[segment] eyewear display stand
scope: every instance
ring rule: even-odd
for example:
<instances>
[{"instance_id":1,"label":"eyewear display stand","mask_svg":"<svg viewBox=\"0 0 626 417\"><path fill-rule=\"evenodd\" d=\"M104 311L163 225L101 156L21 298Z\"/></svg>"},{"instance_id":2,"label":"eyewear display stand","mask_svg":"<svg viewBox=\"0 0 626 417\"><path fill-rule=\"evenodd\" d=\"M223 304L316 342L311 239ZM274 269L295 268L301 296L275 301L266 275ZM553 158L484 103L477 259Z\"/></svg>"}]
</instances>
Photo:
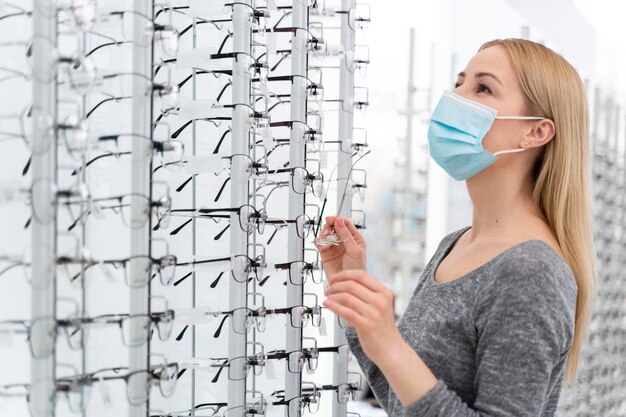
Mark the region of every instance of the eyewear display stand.
<instances>
[{"instance_id":1,"label":"eyewear display stand","mask_svg":"<svg viewBox=\"0 0 626 417\"><path fill-rule=\"evenodd\" d=\"M133 73L144 75L133 82L132 107L132 133L138 137L150 138L150 140L134 140L132 145L131 186L131 212L130 257L130 279L131 286L129 303L130 315L150 314L150 294L151 278L143 265L144 263L140 256L151 255L151 213L145 211L145 205L141 195L151 195L152 151L150 144L152 137L152 94L147 95L145 91L151 91L152 69L152 47L143 47L141 40L145 35L145 16L151 16L153 12L152 0L133 0ZM129 373L150 369L150 339L144 345L129 348ZM129 382L128 391L130 397L140 396L146 389L145 382L138 378L134 378ZM148 401L137 405L129 403L129 417L145 417L148 410ZM141 328L144 324L138 321L132 321L130 327L131 334L141 334ZM137 282L147 281L148 285L138 287Z\"/></svg>"},{"instance_id":2,"label":"eyewear display stand","mask_svg":"<svg viewBox=\"0 0 626 417\"><path fill-rule=\"evenodd\" d=\"M48 203L56 200L56 187L38 187L32 191L32 232L31 319L36 320L56 317L56 270L55 266L57 253L56 246L57 228L56 217L57 205ZM54 351L55 337L46 326L38 326L31 330L30 339L31 348L37 344L53 346L51 354L38 358L32 357L31 374L31 387L29 407L32 414L45 415L55 409L55 387L56 363ZM55 133L47 129L44 123L33 123L32 146L34 150L40 149L45 151L32 153L32 174L33 182L40 180L45 183L56 184L57 172L56 146L48 146L56 141ZM33 69L35 74L45 74L47 68L54 67L55 61L54 50L50 49L46 40L56 40L56 17L47 15L37 8L33 12ZM39 114L42 119L47 114L56 114L57 93L56 78L34 76L33 81L32 97L33 101L32 109L35 121Z\"/></svg>"},{"instance_id":3,"label":"eyewear display stand","mask_svg":"<svg viewBox=\"0 0 626 417\"><path fill-rule=\"evenodd\" d=\"M251 54L251 39L250 35L251 27L248 17L251 6L250 0L244 1L239 4L234 4L232 17L234 26L233 39L233 51ZM250 151L250 135L246 113L242 107L238 107L233 110L232 153L248 155ZM233 416L240 417L245 416L246 394L246 379L236 380L228 380L228 407L239 411ZM229 333L228 354L229 358L243 357L247 355L247 337L245 332L241 334L233 331L238 325L245 329L245 323L243 322L229 327ZM233 69L233 103L250 103L250 79L241 72ZM229 309L247 307L247 281L241 282L231 279L229 283ZM248 254L248 234L240 228L231 227L231 255ZM231 205L237 207L248 203L249 191L247 182L232 181L231 189ZM235 158L233 162L232 170L239 171L244 169L243 164L247 162L241 158ZM236 213L231 213L231 225L238 223L238 217ZM237 319L233 315L232 320L246 321L245 315ZM236 58L233 65L237 65Z\"/></svg>"},{"instance_id":4,"label":"eyewear display stand","mask_svg":"<svg viewBox=\"0 0 626 417\"><path fill-rule=\"evenodd\" d=\"M355 139L354 108L366 108L368 99L356 99L354 73L370 61L356 55L356 30L369 20L369 7L361 17L356 0L345 0L334 6L310 0L292 0L278 6L274 0L132 0L32 0L32 4L0 3L0 34L7 20L21 18L33 28L33 38L17 54L28 63L22 78L32 90L32 103L18 116L0 115L14 131L1 126L1 134L24 144L30 156L21 176L27 184L29 219L23 230L30 235L29 255L0 254L0 279L13 284L24 273L31 299L31 317L0 317L0 336L11 335L10 349L30 348L30 378L0 383L0 413L18 417L115 416L142 417L214 416L219 417L329 415L348 416L347 403L361 387L360 379L349 378L345 324L319 303L323 289L323 267L313 241L326 215L354 216L352 195L366 186L352 179L354 165L368 153L366 137ZM12 75L0 80L2 88L20 71L0 67ZM322 135L327 121L339 135ZM21 44L10 39L3 48Z\"/></svg>"}]
</instances>

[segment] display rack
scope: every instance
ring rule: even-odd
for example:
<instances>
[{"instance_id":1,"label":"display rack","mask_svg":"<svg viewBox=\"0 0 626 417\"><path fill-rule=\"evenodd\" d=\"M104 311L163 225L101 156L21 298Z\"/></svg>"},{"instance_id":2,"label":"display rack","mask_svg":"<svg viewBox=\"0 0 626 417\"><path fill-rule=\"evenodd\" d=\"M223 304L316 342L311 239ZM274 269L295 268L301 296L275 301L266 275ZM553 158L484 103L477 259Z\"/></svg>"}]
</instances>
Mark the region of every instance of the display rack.
<instances>
[{"instance_id":1,"label":"display rack","mask_svg":"<svg viewBox=\"0 0 626 417\"><path fill-rule=\"evenodd\" d=\"M323 270L312 240L327 214L355 217L351 196L365 187L352 177L356 163L367 153L367 141L354 137L354 108L365 110L368 97L355 97L355 71L366 68L370 57L360 56L354 39L369 21L369 8L350 0L334 6L318 1L295 0L278 4L274 1L160 0L70 0L56 1L34 0L32 4L6 2L0 5L0 32L9 36L31 27L33 35L15 55L28 63L21 78L0 80L0 87L31 79L32 108L2 124L5 148L17 160L30 159L22 176L24 201L6 206L8 216L30 215L26 256L5 244L0 260L2 284L30 297L31 317L16 309L0 318L0 336L10 335L7 353L29 347L30 378L9 362L0 382L0 415L43 417L116 415L173 417L182 415L237 417L257 415L296 417L307 414L346 416L346 404L362 386L359 378L349 377L345 324L319 303L323 288ZM31 277L18 289L20 273ZM358 214L357 227L365 228L364 216ZM334 344L323 342L330 332ZM6 24L20 18L21 25Z\"/></svg>"}]
</instances>

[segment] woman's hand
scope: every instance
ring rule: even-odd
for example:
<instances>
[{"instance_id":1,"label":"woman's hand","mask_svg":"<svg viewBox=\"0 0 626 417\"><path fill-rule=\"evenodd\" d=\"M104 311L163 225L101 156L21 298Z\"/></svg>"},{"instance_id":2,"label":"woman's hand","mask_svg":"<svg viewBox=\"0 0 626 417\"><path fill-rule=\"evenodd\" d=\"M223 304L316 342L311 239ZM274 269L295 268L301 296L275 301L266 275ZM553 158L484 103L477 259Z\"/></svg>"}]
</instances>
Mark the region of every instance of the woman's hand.
<instances>
[{"instance_id":1,"label":"woman's hand","mask_svg":"<svg viewBox=\"0 0 626 417\"><path fill-rule=\"evenodd\" d=\"M329 277L334 274L345 270L362 269L366 269L366 244L364 239L357 229L350 220L337 216L327 216L325 224L321 232L322 238L330 233L334 226L337 235L341 241L338 246L330 246L316 245L321 257L325 275Z\"/></svg>"},{"instance_id":2,"label":"woman's hand","mask_svg":"<svg viewBox=\"0 0 626 417\"><path fill-rule=\"evenodd\" d=\"M394 296L393 292L364 270L347 270L328 277L329 286L325 292L327 299L323 302L324 306L347 321L348 325L355 329L364 352L371 360L379 366L383 366L385 360L390 360L393 351L404 343L396 324L393 304Z\"/></svg>"}]
</instances>

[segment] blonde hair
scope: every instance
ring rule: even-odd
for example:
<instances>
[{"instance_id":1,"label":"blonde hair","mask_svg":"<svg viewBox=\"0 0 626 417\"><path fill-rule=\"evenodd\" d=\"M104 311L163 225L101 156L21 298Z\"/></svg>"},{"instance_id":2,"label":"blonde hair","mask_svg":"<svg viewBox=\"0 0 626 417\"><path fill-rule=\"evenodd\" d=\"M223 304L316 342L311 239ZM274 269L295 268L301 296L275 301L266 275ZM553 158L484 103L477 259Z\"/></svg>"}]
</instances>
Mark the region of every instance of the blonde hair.
<instances>
[{"instance_id":1,"label":"blonde hair","mask_svg":"<svg viewBox=\"0 0 626 417\"><path fill-rule=\"evenodd\" d=\"M555 137L546 144L533 173L535 182L532 197L533 202L544 214L550 227L558 241L565 259L574 273L578 289L575 318L574 335L565 368L565 381L576 387L577 373L582 347L588 332L593 300L596 292L597 274L597 257L594 245L593 207L589 137L589 123L588 106L584 84L576 70L561 56L543 45L523 39L498 39L484 43L479 50L498 45L503 46L508 51L515 72L525 96L529 114L553 119L556 129Z\"/></svg>"}]
</instances>

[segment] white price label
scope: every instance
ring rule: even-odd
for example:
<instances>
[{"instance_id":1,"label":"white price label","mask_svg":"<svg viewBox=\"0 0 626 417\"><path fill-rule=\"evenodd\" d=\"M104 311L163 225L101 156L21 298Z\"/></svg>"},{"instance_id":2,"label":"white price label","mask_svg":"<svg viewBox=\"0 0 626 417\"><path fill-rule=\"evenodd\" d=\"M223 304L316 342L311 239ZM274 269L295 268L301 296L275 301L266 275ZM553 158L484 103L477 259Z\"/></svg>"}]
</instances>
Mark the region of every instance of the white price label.
<instances>
[{"instance_id":1,"label":"white price label","mask_svg":"<svg viewBox=\"0 0 626 417\"><path fill-rule=\"evenodd\" d=\"M113 402L109 387L107 385L102 378L101 376L99 379L98 387L102 401L103 403L106 408L113 408L114 403Z\"/></svg>"},{"instance_id":2,"label":"white price label","mask_svg":"<svg viewBox=\"0 0 626 417\"><path fill-rule=\"evenodd\" d=\"M321 317L320 325L319 329L321 337L322 336L327 336L327 330L326 319L325 317Z\"/></svg>"},{"instance_id":3,"label":"white price label","mask_svg":"<svg viewBox=\"0 0 626 417\"><path fill-rule=\"evenodd\" d=\"M274 379L276 378L274 366L272 360L267 360L265 363L265 372L267 376L268 379Z\"/></svg>"},{"instance_id":4,"label":"white price label","mask_svg":"<svg viewBox=\"0 0 626 417\"><path fill-rule=\"evenodd\" d=\"M110 265L103 263L99 264L99 268L105 277L108 282L116 282L117 280L114 273L113 272Z\"/></svg>"}]
</instances>

